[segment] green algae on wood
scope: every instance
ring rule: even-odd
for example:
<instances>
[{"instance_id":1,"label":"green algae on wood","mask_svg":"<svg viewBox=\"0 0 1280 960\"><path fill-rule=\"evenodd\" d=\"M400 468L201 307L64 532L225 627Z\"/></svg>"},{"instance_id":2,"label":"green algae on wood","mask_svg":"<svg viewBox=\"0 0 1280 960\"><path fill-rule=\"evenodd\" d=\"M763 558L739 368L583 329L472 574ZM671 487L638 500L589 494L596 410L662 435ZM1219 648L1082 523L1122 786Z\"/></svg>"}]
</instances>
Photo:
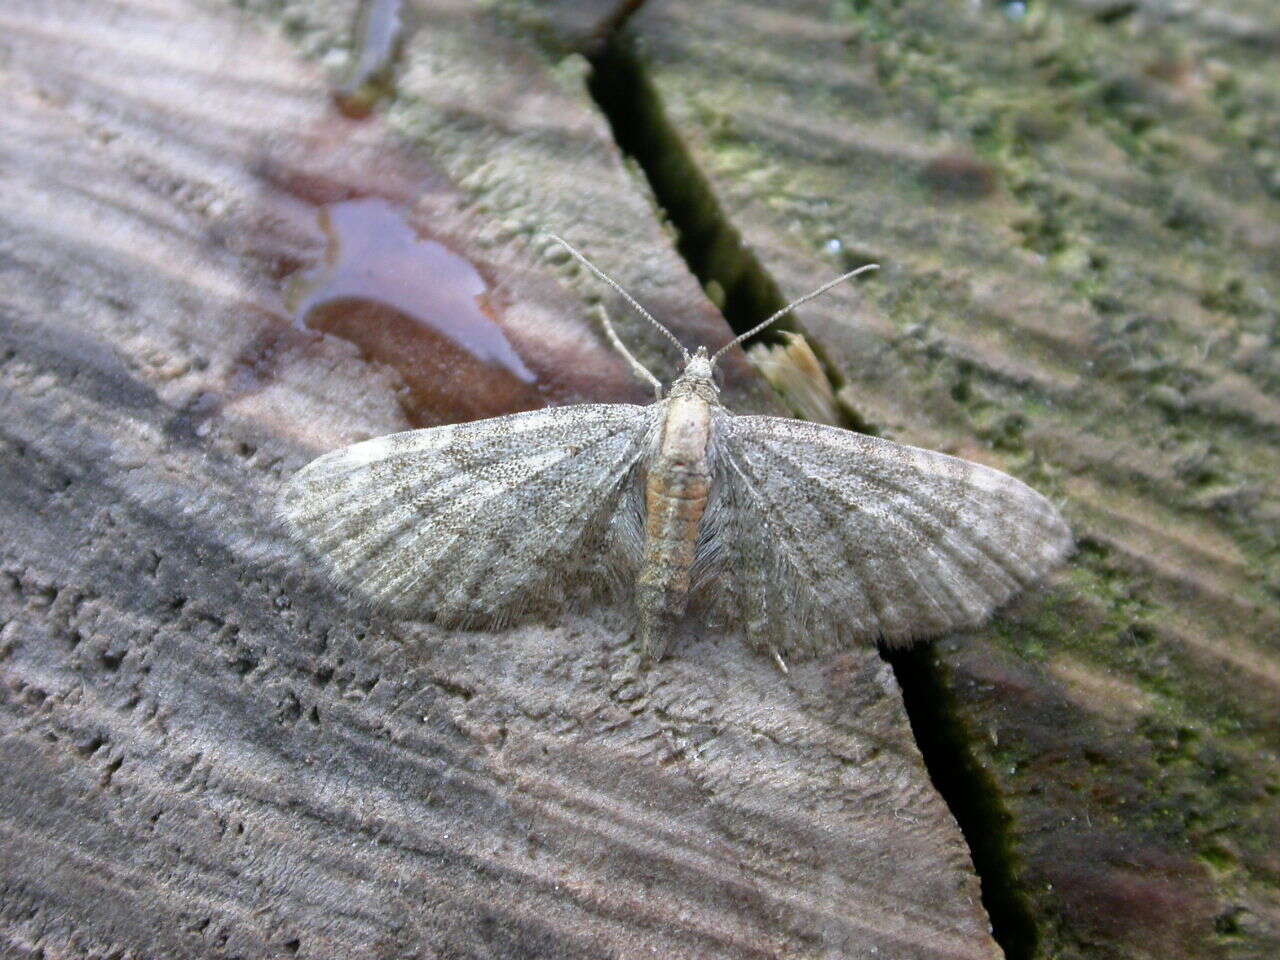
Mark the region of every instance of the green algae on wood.
<instances>
[{"instance_id":1,"label":"green algae on wood","mask_svg":"<svg viewBox=\"0 0 1280 960\"><path fill-rule=\"evenodd\" d=\"M805 289L823 268L812 246L835 234L887 265L865 304L815 304L796 325L847 380L842 390L888 435L988 459L1058 491L1084 540L1076 565L1035 601L1026 601L977 637L943 647L939 666L960 723L1010 818L1009 862L1037 925L1037 955L1060 957L1256 957L1280 950L1275 808L1280 676L1280 503L1271 354L1279 332L1273 282L1280 216L1259 131L1280 127L1280 71L1262 51L1280 35L1273 5L1250 3L1227 30L1208 7L1175 22L1032 5L1015 21L993 6L874 3L681 4L652 0L627 25L628 54L664 125L661 131L706 183L723 224L763 265L782 292ZM982 188L937 196L938 159L968 155L985 164Z\"/></svg>"}]
</instances>

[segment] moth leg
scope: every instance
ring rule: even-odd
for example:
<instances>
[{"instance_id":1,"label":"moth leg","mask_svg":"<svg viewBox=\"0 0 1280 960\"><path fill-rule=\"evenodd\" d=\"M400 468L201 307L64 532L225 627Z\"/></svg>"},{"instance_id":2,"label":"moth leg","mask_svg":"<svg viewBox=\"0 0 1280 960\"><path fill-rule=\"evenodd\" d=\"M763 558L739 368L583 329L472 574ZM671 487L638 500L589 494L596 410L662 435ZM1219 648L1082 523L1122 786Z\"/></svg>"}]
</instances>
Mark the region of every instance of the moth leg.
<instances>
[{"instance_id":1,"label":"moth leg","mask_svg":"<svg viewBox=\"0 0 1280 960\"><path fill-rule=\"evenodd\" d=\"M672 627L671 618L662 610L644 610L640 612L639 651L640 667L647 669L665 656L671 639Z\"/></svg>"}]
</instances>

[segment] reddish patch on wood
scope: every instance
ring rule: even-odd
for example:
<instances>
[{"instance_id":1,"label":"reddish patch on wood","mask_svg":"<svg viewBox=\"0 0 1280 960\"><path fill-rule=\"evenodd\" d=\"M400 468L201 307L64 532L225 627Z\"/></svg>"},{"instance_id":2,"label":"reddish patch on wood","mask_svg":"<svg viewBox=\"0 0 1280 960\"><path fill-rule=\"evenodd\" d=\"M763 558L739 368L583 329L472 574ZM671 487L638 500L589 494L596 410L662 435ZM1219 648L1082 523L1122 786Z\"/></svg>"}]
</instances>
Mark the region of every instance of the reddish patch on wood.
<instances>
[{"instance_id":1,"label":"reddish patch on wood","mask_svg":"<svg viewBox=\"0 0 1280 960\"><path fill-rule=\"evenodd\" d=\"M1074 916L1077 928L1103 940L1139 947L1146 956L1179 956L1211 939L1215 902L1205 869L1191 860L1147 846L1140 847L1130 838L1098 831L1073 833L1059 832L1054 869L1046 870L1066 912Z\"/></svg>"},{"instance_id":2,"label":"reddish patch on wood","mask_svg":"<svg viewBox=\"0 0 1280 960\"><path fill-rule=\"evenodd\" d=\"M403 403L412 423L419 426L483 418L544 405L536 374L524 363L497 322L488 296L489 284L471 262L440 243L420 236L402 211L379 197L328 203L319 210L319 222L328 242L322 263L294 277L288 297L290 309L298 323L306 328L338 336L359 346L367 359L394 367L409 388Z\"/></svg>"},{"instance_id":3,"label":"reddish patch on wood","mask_svg":"<svg viewBox=\"0 0 1280 960\"><path fill-rule=\"evenodd\" d=\"M938 194L959 199L973 200L987 197L995 193L998 186L997 174L991 164L969 154L949 154L937 157L927 163L921 174L922 180Z\"/></svg>"},{"instance_id":4,"label":"reddish patch on wood","mask_svg":"<svg viewBox=\"0 0 1280 960\"><path fill-rule=\"evenodd\" d=\"M451 238L468 234L467 226L452 217L452 191L422 159L389 143L380 123L356 123L331 114L288 147L260 160L256 171L268 189L249 233L228 239L248 254L265 281L262 298L280 326L340 337L356 345L366 360L394 368L406 385L399 398L410 424L417 427L484 418L565 401L565 391L549 382L546 373L565 358L529 358L527 346L510 340L503 318L505 298L495 293L491 273L457 250ZM242 350L231 389L239 394L265 386L278 366L278 332L259 337Z\"/></svg>"}]
</instances>

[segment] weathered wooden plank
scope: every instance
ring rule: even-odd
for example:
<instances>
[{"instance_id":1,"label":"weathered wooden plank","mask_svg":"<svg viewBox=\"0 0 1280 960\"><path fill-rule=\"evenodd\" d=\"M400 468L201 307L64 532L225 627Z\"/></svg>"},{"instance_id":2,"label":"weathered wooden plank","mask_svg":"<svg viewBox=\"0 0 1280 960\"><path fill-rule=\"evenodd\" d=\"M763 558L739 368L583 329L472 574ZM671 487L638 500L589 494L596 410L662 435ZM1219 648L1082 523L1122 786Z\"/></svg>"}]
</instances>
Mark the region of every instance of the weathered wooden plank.
<instances>
[{"instance_id":1,"label":"weathered wooden plank","mask_svg":"<svg viewBox=\"0 0 1280 960\"><path fill-rule=\"evenodd\" d=\"M856 258L886 265L872 281L803 308L797 323L824 356L853 418L898 439L948 448L1020 474L1060 496L1083 541L1076 561L1046 594L1011 611L988 631L938 647L942 690L1011 826L1002 859L1033 928L1015 935L1009 949L1025 957L1266 957L1280 951L1279 821L1280 763L1280 528L1276 268L1280 258L1280 173L1273 144L1280 125L1280 23L1274 3L1188 4L1175 15L1155 4L684 3L652 0L628 23L629 42L604 61L604 82L641 122L634 143L662 143L663 162L648 163L708 275L749 293L765 287L759 264L785 296L805 291Z\"/></svg>"},{"instance_id":2,"label":"weathered wooden plank","mask_svg":"<svg viewBox=\"0 0 1280 960\"><path fill-rule=\"evenodd\" d=\"M691 343L721 343L730 333L684 267L586 91L581 60L550 58L515 21L468 2L414 7L395 92L382 114L360 124L335 115L320 64L339 60L354 13L351 3L48 2L6 3L0 15L7 108L0 118L0 443L0 711L0 929L6 953L31 956L844 957L995 957L964 842L923 769L891 670L869 649L783 675L730 638L698 637L656 670L647 696L623 701L609 678L623 659L624 628L578 620L482 635L365 617L334 592L286 540L271 507L279 481L318 452L362 436L532 403L644 396L600 336L586 300L601 293L532 238L539 228L557 228L591 251ZM774 401L740 357L726 369L728 395L741 408L768 409ZM671 358L653 333L624 321L645 360L670 371ZM450 357L424 377L408 359Z\"/></svg>"}]
</instances>

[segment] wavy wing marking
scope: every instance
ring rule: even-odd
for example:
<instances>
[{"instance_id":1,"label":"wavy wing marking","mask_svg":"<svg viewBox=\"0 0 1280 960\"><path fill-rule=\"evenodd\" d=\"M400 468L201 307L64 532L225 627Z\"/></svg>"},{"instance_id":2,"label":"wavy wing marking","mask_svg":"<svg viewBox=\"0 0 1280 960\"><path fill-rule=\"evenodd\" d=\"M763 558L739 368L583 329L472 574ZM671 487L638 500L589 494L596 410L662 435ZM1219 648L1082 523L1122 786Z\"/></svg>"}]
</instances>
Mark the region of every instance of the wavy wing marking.
<instances>
[{"instance_id":1,"label":"wavy wing marking","mask_svg":"<svg viewBox=\"0 0 1280 960\"><path fill-rule=\"evenodd\" d=\"M598 596L622 585L633 562L634 496L627 493L655 412L653 407L605 404L550 408L474 422L406 432L370 440L324 455L287 482L281 498L281 511L298 536L327 562L336 578L376 604L400 613L453 623L505 621L527 610L555 610L578 595Z\"/></svg>"},{"instance_id":2,"label":"wavy wing marking","mask_svg":"<svg viewBox=\"0 0 1280 960\"><path fill-rule=\"evenodd\" d=\"M704 600L722 625L743 628L752 647L813 655L856 640L902 643L979 623L1014 593L1039 578L1071 551L1072 537L1060 514L1044 497L1008 474L950 456L817 424L771 417L724 415L716 424L712 453L717 483L700 546Z\"/></svg>"}]
</instances>

